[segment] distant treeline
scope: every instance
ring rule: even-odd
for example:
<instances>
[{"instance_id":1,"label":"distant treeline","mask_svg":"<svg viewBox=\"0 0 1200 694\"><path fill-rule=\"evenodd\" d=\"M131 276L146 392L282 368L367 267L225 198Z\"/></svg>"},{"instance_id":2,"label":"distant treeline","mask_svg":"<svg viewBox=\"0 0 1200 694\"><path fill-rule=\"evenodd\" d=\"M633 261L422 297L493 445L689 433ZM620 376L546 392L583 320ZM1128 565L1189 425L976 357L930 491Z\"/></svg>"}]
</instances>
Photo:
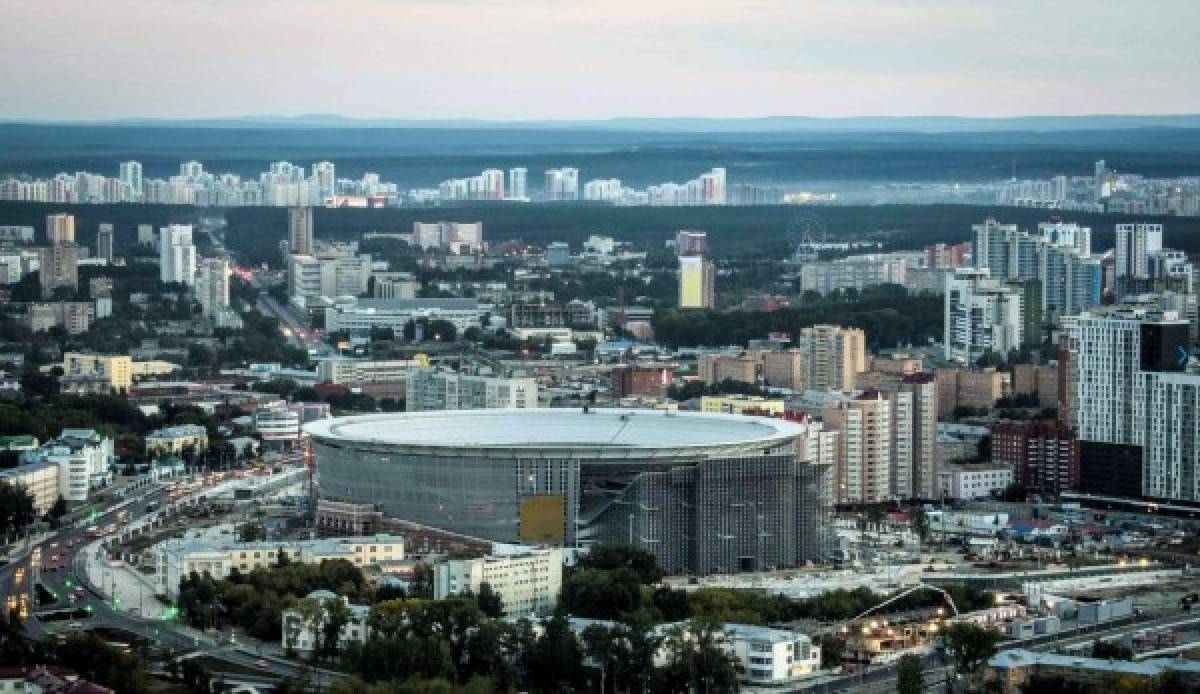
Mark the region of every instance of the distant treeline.
<instances>
[{"instance_id":1,"label":"distant treeline","mask_svg":"<svg viewBox=\"0 0 1200 694\"><path fill-rule=\"evenodd\" d=\"M809 229L819 240L822 232L831 240L880 240L888 250L919 249L936 242L957 242L971 239L971 225L991 216L1032 229L1039 223L1059 217L1093 227L1093 249L1111 248L1115 223L1137 220L1163 222L1167 245L1200 254L1200 218L1101 215L1006 207L962 205L915 205L837 206L620 207L591 204L542 204L494 203L428 208L318 209L314 218L317 237L353 239L368 231L410 233L414 221L483 221L485 239L492 243L513 239L540 245L553 241L568 241L576 253L590 234L606 234L646 249L660 247L680 229L707 230L715 255L785 257ZM286 237L287 216L283 210L268 208L236 208L228 211L227 244L251 261L276 263L278 242Z\"/></svg>"},{"instance_id":2,"label":"distant treeline","mask_svg":"<svg viewBox=\"0 0 1200 694\"><path fill-rule=\"evenodd\" d=\"M865 240L882 242L887 250L919 249L931 243L969 241L971 225L989 216L1033 230L1039 222L1059 218L1093 227L1093 249L1100 251L1112 247L1115 224L1130 221L1163 222L1167 246L1200 254L1200 218L1106 215L994 206L949 205L686 207L617 207L599 204L552 204L478 203L430 208L316 209L315 220L317 238L355 239L367 231L408 233L415 221L483 221L485 237L491 243L513 239L541 245L553 241L568 241L576 252L590 234L607 234L645 249L659 248L680 229L700 229L709 232L712 251L719 256L747 256L784 257L806 233L832 240ZM146 205L78 205L0 202L0 224L34 225L39 239L44 238L45 215L56 211L76 214L78 242L93 245L98 223L115 223L118 248L135 242L137 224L195 223L204 211L190 206ZM287 212L282 208L250 207L223 211L229 223L226 240L244 261L278 263L278 244L287 234Z\"/></svg>"}]
</instances>

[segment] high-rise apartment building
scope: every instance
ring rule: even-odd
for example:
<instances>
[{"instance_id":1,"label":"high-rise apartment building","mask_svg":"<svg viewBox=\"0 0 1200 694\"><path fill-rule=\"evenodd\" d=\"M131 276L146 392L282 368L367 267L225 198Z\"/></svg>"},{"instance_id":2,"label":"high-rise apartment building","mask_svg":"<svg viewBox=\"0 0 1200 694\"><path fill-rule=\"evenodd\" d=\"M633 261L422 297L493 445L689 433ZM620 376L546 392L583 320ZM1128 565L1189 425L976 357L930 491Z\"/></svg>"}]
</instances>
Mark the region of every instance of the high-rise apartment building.
<instances>
[{"instance_id":1,"label":"high-rise apartment building","mask_svg":"<svg viewBox=\"0 0 1200 694\"><path fill-rule=\"evenodd\" d=\"M431 223L414 222L411 243L423 250L442 249L461 254L470 253L481 253L483 249L483 238L482 223L448 222L443 221Z\"/></svg>"},{"instance_id":2,"label":"high-rise apartment building","mask_svg":"<svg viewBox=\"0 0 1200 694\"><path fill-rule=\"evenodd\" d=\"M940 471L937 460L938 389L935 376L927 373L915 373L901 376L898 382L885 388L883 392L891 400L893 451L892 494L899 498L932 498L936 495L938 478Z\"/></svg>"},{"instance_id":3,"label":"high-rise apartment building","mask_svg":"<svg viewBox=\"0 0 1200 694\"><path fill-rule=\"evenodd\" d=\"M503 200L505 197L505 172L499 169L486 169L481 173L482 187L483 188L481 198L485 200Z\"/></svg>"},{"instance_id":4,"label":"high-rise apartment building","mask_svg":"<svg viewBox=\"0 0 1200 694\"><path fill-rule=\"evenodd\" d=\"M850 391L855 388L856 374L866 370L865 349L865 334L861 329L830 325L817 325L804 327L796 337L796 350L804 355L799 382L801 389Z\"/></svg>"},{"instance_id":5,"label":"high-rise apartment building","mask_svg":"<svg viewBox=\"0 0 1200 694\"><path fill-rule=\"evenodd\" d=\"M171 225L160 229L160 280L166 283L182 283L190 286L194 285L196 264L195 247L192 240L192 225Z\"/></svg>"},{"instance_id":6,"label":"high-rise apartment building","mask_svg":"<svg viewBox=\"0 0 1200 694\"><path fill-rule=\"evenodd\" d=\"M1149 277L1149 256L1162 249L1163 237L1163 224L1139 223L1116 224L1115 235L1115 274L1118 278L1127 276L1141 278Z\"/></svg>"},{"instance_id":7,"label":"high-rise apartment building","mask_svg":"<svg viewBox=\"0 0 1200 694\"><path fill-rule=\"evenodd\" d=\"M315 181L319 198L322 204L336 193L336 170L333 162L323 161L313 165L312 170L312 174Z\"/></svg>"},{"instance_id":8,"label":"high-rise apartment building","mask_svg":"<svg viewBox=\"0 0 1200 694\"><path fill-rule=\"evenodd\" d=\"M1090 250L1090 229L1067 223L1048 223L1040 225L1038 235L1021 232L1015 224L1001 224L990 218L981 224L973 225L973 262L976 269L987 270L991 279L1002 282L1041 286L1030 293L1030 298L1037 298L1036 307L1031 301L1024 307L1026 312L1036 311L1053 320L1076 313L1101 303L1104 283L1102 261L1085 253Z\"/></svg>"},{"instance_id":9,"label":"high-rise apartment building","mask_svg":"<svg viewBox=\"0 0 1200 694\"><path fill-rule=\"evenodd\" d=\"M289 253L297 255L312 255L314 251L314 238L313 211L311 207L305 206L289 208L289 245L288 249Z\"/></svg>"},{"instance_id":10,"label":"high-rise apartment building","mask_svg":"<svg viewBox=\"0 0 1200 694\"><path fill-rule=\"evenodd\" d=\"M1091 228L1083 227L1075 223L1057 221L1038 223L1038 235L1049 244L1055 246L1064 246L1072 249L1084 256L1091 256Z\"/></svg>"},{"instance_id":11,"label":"high-rise apartment building","mask_svg":"<svg viewBox=\"0 0 1200 694\"><path fill-rule=\"evenodd\" d=\"M207 258L202 260L196 277L195 290L196 297L202 308L202 312L205 317L211 319L216 318L220 312L230 309L229 287L230 269L227 260L220 258Z\"/></svg>"},{"instance_id":12,"label":"high-rise apartment building","mask_svg":"<svg viewBox=\"0 0 1200 694\"><path fill-rule=\"evenodd\" d=\"M824 406L822 418L825 429L838 432L835 478L835 498L838 503L874 503L892 498L893 449L891 400L879 392L867 392L856 396L836 398Z\"/></svg>"},{"instance_id":13,"label":"high-rise apartment building","mask_svg":"<svg viewBox=\"0 0 1200 694\"><path fill-rule=\"evenodd\" d=\"M679 307L688 309L701 308L713 308L715 300L715 268L713 262L703 255L679 256Z\"/></svg>"},{"instance_id":14,"label":"high-rise apartment building","mask_svg":"<svg viewBox=\"0 0 1200 694\"><path fill-rule=\"evenodd\" d=\"M47 215L46 222L46 232L47 242L52 245L75 244L75 219L73 215L64 213Z\"/></svg>"},{"instance_id":15,"label":"high-rise apartment building","mask_svg":"<svg viewBox=\"0 0 1200 694\"><path fill-rule=\"evenodd\" d=\"M524 167L516 167L508 170L508 195L510 199L519 200L528 200L527 186L528 170Z\"/></svg>"},{"instance_id":16,"label":"high-rise apartment building","mask_svg":"<svg viewBox=\"0 0 1200 694\"><path fill-rule=\"evenodd\" d=\"M986 269L960 269L947 279L944 301L944 351L946 359L963 363L973 363L981 356L989 352L1005 355L1023 344L1026 324L1023 293L1020 288L990 278Z\"/></svg>"},{"instance_id":17,"label":"high-rise apartment building","mask_svg":"<svg viewBox=\"0 0 1200 694\"><path fill-rule=\"evenodd\" d=\"M124 185L130 201L135 202L140 202L144 200L143 177L142 166L140 162L134 161L120 162L119 169L119 179Z\"/></svg>"},{"instance_id":18,"label":"high-rise apartment building","mask_svg":"<svg viewBox=\"0 0 1200 694\"><path fill-rule=\"evenodd\" d=\"M676 232L675 239L676 254L681 256L692 255L706 255L708 251L707 237L707 233L703 231L687 230L680 230Z\"/></svg>"},{"instance_id":19,"label":"high-rise apartment building","mask_svg":"<svg viewBox=\"0 0 1200 694\"><path fill-rule=\"evenodd\" d=\"M577 200L579 196L578 169L567 167L555 169L549 169L544 172L544 196L547 201L572 201Z\"/></svg>"},{"instance_id":20,"label":"high-rise apartment building","mask_svg":"<svg viewBox=\"0 0 1200 694\"><path fill-rule=\"evenodd\" d=\"M1081 448L1081 488L1088 492L1117 495L1140 492L1141 496L1190 501L1200 501L1200 374L1188 372L1188 322L1173 312L1139 307L1117 306L1098 308L1073 318L1067 325L1067 348L1070 352L1074 421Z\"/></svg>"},{"instance_id":21,"label":"high-rise apartment building","mask_svg":"<svg viewBox=\"0 0 1200 694\"><path fill-rule=\"evenodd\" d=\"M1055 420L1034 420L1030 421L1004 421L993 426L991 432L991 451L993 463L1004 465L1014 471L1014 481L1034 493L1057 495L1064 491L1078 489L1080 484L1080 458L1079 443L1071 428Z\"/></svg>"},{"instance_id":22,"label":"high-rise apartment building","mask_svg":"<svg viewBox=\"0 0 1200 694\"><path fill-rule=\"evenodd\" d=\"M97 236L97 257L102 258L110 265L113 261L114 257L115 235L113 225L105 223L99 225Z\"/></svg>"},{"instance_id":23,"label":"high-rise apartment building","mask_svg":"<svg viewBox=\"0 0 1200 694\"><path fill-rule=\"evenodd\" d=\"M73 290L78 289L78 271L79 247L69 243L62 243L44 247L38 248L39 278L43 296L47 298L59 287L67 287Z\"/></svg>"}]
</instances>

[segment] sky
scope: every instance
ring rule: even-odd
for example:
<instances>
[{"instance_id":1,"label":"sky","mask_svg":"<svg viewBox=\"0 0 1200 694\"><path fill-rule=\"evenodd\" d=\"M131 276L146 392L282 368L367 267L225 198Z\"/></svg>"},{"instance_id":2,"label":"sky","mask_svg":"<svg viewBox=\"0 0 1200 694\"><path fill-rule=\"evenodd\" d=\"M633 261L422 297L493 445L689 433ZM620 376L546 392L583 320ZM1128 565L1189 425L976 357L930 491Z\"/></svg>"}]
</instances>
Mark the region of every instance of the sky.
<instances>
[{"instance_id":1,"label":"sky","mask_svg":"<svg viewBox=\"0 0 1200 694\"><path fill-rule=\"evenodd\" d=\"M1200 113L1200 44L1195 35L1200 6L1193 0L608 0L126 0L48 2L0 0L0 40L7 61L0 71L0 119L84 120L137 117L188 118L329 113L368 118L570 119L620 117L704 117L930 115L973 116Z\"/></svg>"}]
</instances>

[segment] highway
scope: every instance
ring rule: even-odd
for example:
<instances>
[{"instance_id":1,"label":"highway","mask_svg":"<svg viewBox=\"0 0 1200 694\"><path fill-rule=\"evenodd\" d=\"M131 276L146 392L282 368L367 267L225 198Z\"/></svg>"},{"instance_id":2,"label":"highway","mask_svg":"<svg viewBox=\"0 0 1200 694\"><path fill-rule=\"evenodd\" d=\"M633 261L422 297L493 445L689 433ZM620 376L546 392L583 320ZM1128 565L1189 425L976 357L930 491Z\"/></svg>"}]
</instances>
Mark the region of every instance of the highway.
<instances>
[{"instance_id":1,"label":"highway","mask_svg":"<svg viewBox=\"0 0 1200 694\"><path fill-rule=\"evenodd\" d=\"M279 658L261 656L236 644L219 643L210 637L171 621L142 618L132 610L134 606L112 605L87 578L83 550L88 546L87 527L120 526L144 515L148 504L164 502L170 491L165 485L156 485L131 494L131 498L114 500L80 518L74 518L52 533L34 542L0 570L0 592L26 615L25 630L30 637L38 639L57 633L87 629L105 628L129 632L179 656L198 652L241 668L251 668L271 677L302 677L317 684L330 681L339 674ZM43 620L37 615L76 609L92 614ZM36 587L39 583L54 597L51 601L38 605ZM146 600L156 599L148 594Z\"/></svg>"}]
</instances>

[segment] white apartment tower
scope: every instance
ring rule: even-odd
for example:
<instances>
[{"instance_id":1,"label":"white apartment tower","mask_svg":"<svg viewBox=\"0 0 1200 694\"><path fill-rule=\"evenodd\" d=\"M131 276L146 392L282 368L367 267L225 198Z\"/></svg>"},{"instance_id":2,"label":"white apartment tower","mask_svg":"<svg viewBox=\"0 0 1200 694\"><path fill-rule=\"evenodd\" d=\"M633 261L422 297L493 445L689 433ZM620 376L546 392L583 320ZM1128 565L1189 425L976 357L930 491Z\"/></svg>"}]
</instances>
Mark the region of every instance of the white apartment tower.
<instances>
[{"instance_id":1,"label":"white apartment tower","mask_svg":"<svg viewBox=\"0 0 1200 694\"><path fill-rule=\"evenodd\" d=\"M229 291L230 268L226 260L219 258L207 258L202 261L196 278L195 293L198 301L201 305L203 314L207 318L213 319L222 311L229 309L230 304Z\"/></svg>"},{"instance_id":2,"label":"white apartment tower","mask_svg":"<svg viewBox=\"0 0 1200 694\"><path fill-rule=\"evenodd\" d=\"M313 165L312 170L312 175L315 182L319 198L322 203L330 197L334 195L336 191L336 181L335 166L333 162L323 161Z\"/></svg>"},{"instance_id":3,"label":"white apartment tower","mask_svg":"<svg viewBox=\"0 0 1200 694\"><path fill-rule=\"evenodd\" d=\"M570 201L577 200L579 196L578 169L567 167L555 169L549 169L544 172L544 196L547 201Z\"/></svg>"},{"instance_id":4,"label":"white apartment tower","mask_svg":"<svg viewBox=\"0 0 1200 694\"><path fill-rule=\"evenodd\" d=\"M1016 287L990 279L987 270L960 267L953 276L947 277L944 299L944 353L946 359L963 363L971 363L987 352L994 352L1002 355L1021 346L1024 338L1024 309L1022 292Z\"/></svg>"},{"instance_id":5,"label":"white apartment tower","mask_svg":"<svg viewBox=\"0 0 1200 694\"><path fill-rule=\"evenodd\" d=\"M143 175L141 163L136 161L120 162L119 169L119 176L120 180L126 187L127 192L132 202L139 202L143 201Z\"/></svg>"},{"instance_id":6,"label":"white apartment tower","mask_svg":"<svg viewBox=\"0 0 1200 694\"><path fill-rule=\"evenodd\" d=\"M503 200L505 197L505 174L501 169L485 169L481 174L482 184L482 199L489 200Z\"/></svg>"},{"instance_id":7,"label":"white apartment tower","mask_svg":"<svg viewBox=\"0 0 1200 694\"><path fill-rule=\"evenodd\" d=\"M195 281L196 261L195 247L192 240L192 225L172 225L160 229L160 278L162 282L169 283L175 282L193 286Z\"/></svg>"},{"instance_id":8,"label":"white apartment tower","mask_svg":"<svg viewBox=\"0 0 1200 694\"><path fill-rule=\"evenodd\" d=\"M526 200L528 195L527 190L527 180L528 170L524 167L516 167L508 170L508 195L510 199L519 200Z\"/></svg>"},{"instance_id":9,"label":"white apartment tower","mask_svg":"<svg viewBox=\"0 0 1200 694\"><path fill-rule=\"evenodd\" d=\"M1115 277L1126 277L1145 278L1149 276L1149 257L1162 249L1163 237L1163 228L1161 224L1138 223L1134 224L1117 224L1115 236Z\"/></svg>"}]
</instances>

